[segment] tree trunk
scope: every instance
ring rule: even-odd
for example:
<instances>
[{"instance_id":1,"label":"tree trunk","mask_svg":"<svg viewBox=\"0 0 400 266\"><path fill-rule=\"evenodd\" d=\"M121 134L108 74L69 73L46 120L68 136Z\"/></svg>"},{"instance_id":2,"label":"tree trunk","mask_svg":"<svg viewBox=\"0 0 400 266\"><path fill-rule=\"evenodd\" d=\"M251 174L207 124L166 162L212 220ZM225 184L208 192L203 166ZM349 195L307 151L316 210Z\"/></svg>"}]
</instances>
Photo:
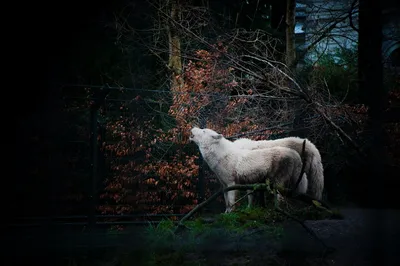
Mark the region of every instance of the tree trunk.
<instances>
[{"instance_id":1,"label":"tree trunk","mask_svg":"<svg viewBox=\"0 0 400 266\"><path fill-rule=\"evenodd\" d=\"M286 21L286 64L290 71L292 76L295 76L295 70L297 62L296 57L295 34L295 28L296 0L287 0L286 3L286 15L285 13ZM293 134L300 137L305 137L306 133L304 130L304 121L303 116L304 110L301 102L295 103L295 118L293 124ZM288 83L288 87L293 88L294 86L293 82L289 80Z\"/></svg>"},{"instance_id":2,"label":"tree trunk","mask_svg":"<svg viewBox=\"0 0 400 266\"><path fill-rule=\"evenodd\" d=\"M286 13L286 63L288 67L292 70L295 66L294 64L296 59L295 36L295 19L296 1L294 0L287 0Z\"/></svg>"},{"instance_id":3,"label":"tree trunk","mask_svg":"<svg viewBox=\"0 0 400 266\"><path fill-rule=\"evenodd\" d=\"M175 90L179 88L182 84L182 80L180 76L182 72L181 49L181 40L177 28L177 24L180 23L181 17L181 7L178 0L170 0L170 19L168 20L168 24L167 31L168 29L169 49L169 62L168 66L171 72L171 90Z\"/></svg>"}]
</instances>

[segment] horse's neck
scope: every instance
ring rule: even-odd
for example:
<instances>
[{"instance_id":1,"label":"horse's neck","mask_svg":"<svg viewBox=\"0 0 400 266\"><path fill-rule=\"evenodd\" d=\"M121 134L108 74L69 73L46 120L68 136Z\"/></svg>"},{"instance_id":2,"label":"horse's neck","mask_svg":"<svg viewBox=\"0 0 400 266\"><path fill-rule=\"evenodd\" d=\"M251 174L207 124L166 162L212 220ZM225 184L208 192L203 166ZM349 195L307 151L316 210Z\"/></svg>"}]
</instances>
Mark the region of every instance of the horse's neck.
<instances>
[{"instance_id":1,"label":"horse's neck","mask_svg":"<svg viewBox=\"0 0 400 266\"><path fill-rule=\"evenodd\" d=\"M233 152L234 148L232 142L226 140L226 142L221 142L217 145L212 145L204 148L202 152L203 156L204 159L212 170L217 172L221 171L225 171L227 167L229 168L228 164L229 165L233 165L237 159L237 156L231 156L235 153Z\"/></svg>"},{"instance_id":2,"label":"horse's neck","mask_svg":"<svg viewBox=\"0 0 400 266\"><path fill-rule=\"evenodd\" d=\"M215 168L219 163L219 162L225 158L226 158L227 152L223 148L218 145L211 145L213 146L202 147L201 152L204 159L208 164L210 167L211 168Z\"/></svg>"},{"instance_id":3,"label":"horse's neck","mask_svg":"<svg viewBox=\"0 0 400 266\"><path fill-rule=\"evenodd\" d=\"M205 146L201 148L201 152L203 156L203 157L206 161L211 162L214 160L218 160L221 156L220 151L219 153L220 149L215 145L211 145L213 146Z\"/></svg>"}]
</instances>

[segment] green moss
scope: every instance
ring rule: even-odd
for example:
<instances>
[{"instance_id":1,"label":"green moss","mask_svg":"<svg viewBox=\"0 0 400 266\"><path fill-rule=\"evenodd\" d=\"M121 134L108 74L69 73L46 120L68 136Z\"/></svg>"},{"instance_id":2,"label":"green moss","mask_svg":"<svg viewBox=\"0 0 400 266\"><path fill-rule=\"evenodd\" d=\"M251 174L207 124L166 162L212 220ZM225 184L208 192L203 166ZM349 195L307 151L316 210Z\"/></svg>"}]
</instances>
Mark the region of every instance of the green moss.
<instances>
[{"instance_id":1,"label":"green moss","mask_svg":"<svg viewBox=\"0 0 400 266\"><path fill-rule=\"evenodd\" d=\"M236 228L240 226L239 219L240 215L236 212L232 212L230 213L223 213L217 216L216 219L215 225L218 226L231 230L235 230Z\"/></svg>"},{"instance_id":2,"label":"green moss","mask_svg":"<svg viewBox=\"0 0 400 266\"><path fill-rule=\"evenodd\" d=\"M184 222L184 225L190 229L194 234L199 234L211 228L211 225L209 224L204 223L201 218L196 218L196 219L192 221L188 221Z\"/></svg>"},{"instance_id":3,"label":"green moss","mask_svg":"<svg viewBox=\"0 0 400 266\"><path fill-rule=\"evenodd\" d=\"M144 243L148 248L150 250L157 249L161 250L168 249L170 246L171 242L175 241L177 237L174 233L174 224L172 220L166 219L157 224L150 223L146 228L143 233Z\"/></svg>"},{"instance_id":4,"label":"green moss","mask_svg":"<svg viewBox=\"0 0 400 266\"><path fill-rule=\"evenodd\" d=\"M188 258L186 254L191 254L195 252L197 244L205 240L210 236L215 237L215 234L227 234L236 233L245 235L253 230L261 229L262 234L266 235L272 239L279 240L283 234L283 229L282 222L289 219L287 216L275 210L273 205L273 201L268 201L266 208L256 207L252 208L242 207L237 208L234 212L217 214L206 220L200 217L183 223L188 228L183 235L178 236L174 234L175 224L170 220L164 220L157 224L149 224L145 232L145 240L146 252L136 253L135 259L131 264L130 259L131 255L125 258L127 264L120 265L130 265L134 262L135 265L205 265L203 261L198 261L198 258ZM312 219L327 219L340 217L340 213L336 210L328 210L320 206L314 206L288 200L280 203L279 205L281 209L301 220ZM184 245L179 246L172 249L171 244L179 240L179 238L184 237Z\"/></svg>"}]
</instances>

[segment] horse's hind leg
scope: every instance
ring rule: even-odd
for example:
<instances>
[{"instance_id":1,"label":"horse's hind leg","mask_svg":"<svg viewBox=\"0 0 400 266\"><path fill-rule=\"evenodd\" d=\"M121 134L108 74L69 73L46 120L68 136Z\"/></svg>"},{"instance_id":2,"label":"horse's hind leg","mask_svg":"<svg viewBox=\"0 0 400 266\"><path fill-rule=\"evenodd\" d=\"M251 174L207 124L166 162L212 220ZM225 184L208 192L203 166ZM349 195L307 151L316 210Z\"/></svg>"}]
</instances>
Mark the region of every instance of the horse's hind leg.
<instances>
[{"instance_id":1,"label":"horse's hind leg","mask_svg":"<svg viewBox=\"0 0 400 266\"><path fill-rule=\"evenodd\" d=\"M254 198L254 194L249 194L248 197L248 208L251 208L253 206ZM253 191L254 190L247 190L247 193L249 193Z\"/></svg>"}]
</instances>

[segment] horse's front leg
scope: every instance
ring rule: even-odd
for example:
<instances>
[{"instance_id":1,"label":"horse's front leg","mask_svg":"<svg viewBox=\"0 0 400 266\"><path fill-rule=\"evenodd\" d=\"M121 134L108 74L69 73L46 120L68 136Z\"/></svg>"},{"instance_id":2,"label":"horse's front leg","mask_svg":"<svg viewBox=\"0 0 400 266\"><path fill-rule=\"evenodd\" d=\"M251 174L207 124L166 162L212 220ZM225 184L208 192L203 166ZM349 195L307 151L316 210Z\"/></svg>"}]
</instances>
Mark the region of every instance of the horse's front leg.
<instances>
[{"instance_id":1,"label":"horse's front leg","mask_svg":"<svg viewBox=\"0 0 400 266\"><path fill-rule=\"evenodd\" d=\"M234 206L236 198L236 195L237 191L235 190L231 190L227 192L226 206L226 210L225 213L230 213L233 209L234 211ZM236 184L232 183L227 186L228 187L235 185Z\"/></svg>"},{"instance_id":2,"label":"horse's front leg","mask_svg":"<svg viewBox=\"0 0 400 266\"><path fill-rule=\"evenodd\" d=\"M231 212L229 210L229 205L228 192L224 192L223 194L225 202L225 203L226 208L225 213ZM223 189L227 188L225 186L224 185Z\"/></svg>"},{"instance_id":3,"label":"horse's front leg","mask_svg":"<svg viewBox=\"0 0 400 266\"><path fill-rule=\"evenodd\" d=\"M226 208L225 213L229 213L231 210L229 206L229 197L228 192L223 192L224 200L225 200L225 204ZM222 184L222 189L225 189L229 186Z\"/></svg>"}]
</instances>

